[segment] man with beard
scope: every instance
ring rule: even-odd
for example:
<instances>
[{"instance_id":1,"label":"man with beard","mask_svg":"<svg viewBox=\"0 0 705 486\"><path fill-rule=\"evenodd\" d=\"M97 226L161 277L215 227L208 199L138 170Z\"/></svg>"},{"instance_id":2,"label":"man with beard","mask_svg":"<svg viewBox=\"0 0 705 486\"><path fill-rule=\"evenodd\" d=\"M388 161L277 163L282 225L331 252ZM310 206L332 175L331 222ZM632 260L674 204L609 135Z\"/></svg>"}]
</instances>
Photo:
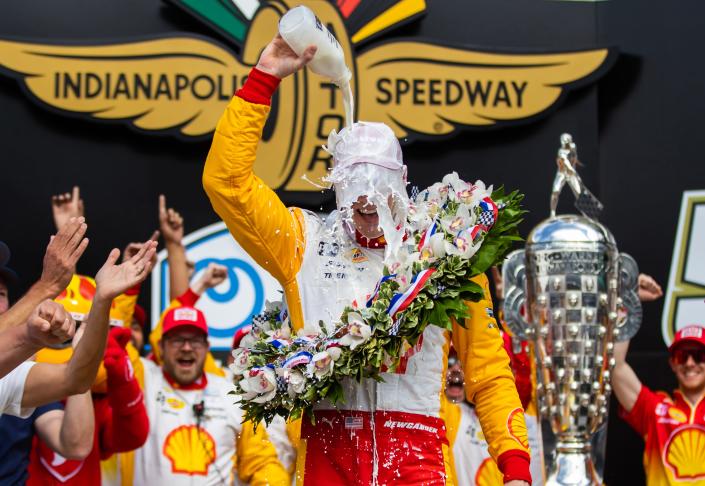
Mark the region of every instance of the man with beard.
<instances>
[{"instance_id":1,"label":"man with beard","mask_svg":"<svg viewBox=\"0 0 705 486\"><path fill-rule=\"evenodd\" d=\"M237 92L218 124L204 170L203 183L212 204L240 245L281 283L292 326L310 333L320 332L319 321L330 327L346 306L366 302L382 275L385 255L395 253L405 236L408 201L406 190L406 171L399 143L391 129L382 123L360 122L330 135L327 150L333 154L334 167L328 180L334 183L339 212L322 221L314 214L295 208L287 209L274 192L252 171L273 95L281 80L297 71L313 58L316 48L311 45L300 58L278 35L265 49L243 88ZM444 420L447 404L443 397L446 361L451 338L450 332L429 324L415 347L408 349L394 373L381 373L384 382L344 380L344 400L342 404L319 403L314 406L315 424L303 419L298 455L297 482L307 485L365 485L378 484L437 485L454 484ZM498 327L490 311L492 307L487 279L483 274L474 280L485 290L485 298L468 305L472 317L466 320L465 328L456 323L451 337L468 375L467 396L475 405L492 453L503 474L505 484L522 485L530 483L529 457L523 413Z\"/></svg>"},{"instance_id":2,"label":"man with beard","mask_svg":"<svg viewBox=\"0 0 705 486\"><path fill-rule=\"evenodd\" d=\"M145 370L145 398L150 424L150 432L146 444L135 453L134 485L166 485L173 486L206 484L230 485L234 465L241 480L253 486L290 486L290 477L280 463L263 427L254 430L251 423L242 424L242 411L234 403L236 398L229 394L233 386L223 378L204 371L204 365L209 349L207 324L203 312L193 307L183 306L169 309L163 318L161 339L158 344L162 361L161 367L150 360L143 359Z\"/></svg>"}]
</instances>

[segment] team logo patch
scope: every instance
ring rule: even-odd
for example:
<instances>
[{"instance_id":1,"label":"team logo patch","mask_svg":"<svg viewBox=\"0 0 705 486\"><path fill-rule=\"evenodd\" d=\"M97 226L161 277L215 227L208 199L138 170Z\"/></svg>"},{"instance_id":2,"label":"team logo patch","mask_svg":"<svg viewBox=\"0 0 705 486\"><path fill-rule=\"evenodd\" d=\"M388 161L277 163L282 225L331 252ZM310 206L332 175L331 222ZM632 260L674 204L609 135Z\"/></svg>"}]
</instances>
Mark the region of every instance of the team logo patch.
<instances>
[{"instance_id":1,"label":"team logo patch","mask_svg":"<svg viewBox=\"0 0 705 486\"><path fill-rule=\"evenodd\" d=\"M527 428L524 419L524 411L520 408L515 408L509 415L507 421L507 428L509 435L527 449L529 449Z\"/></svg>"},{"instance_id":2,"label":"team logo patch","mask_svg":"<svg viewBox=\"0 0 705 486\"><path fill-rule=\"evenodd\" d=\"M179 321L188 321L197 322L197 313L195 310L188 308L176 308L174 312L174 320Z\"/></svg>"},{"instance_id":3,"label":"team logo patch","mask_svg":"<svg viewBox=\"0 0 705 486\"><path fill-rule=\"evenodd\" d=\"M668 411L668 413L669 417L676 421L680 423L685 423L689 420L688 419L685 413L682 411L674 407L670 407Z\"/></svg>"},{"instance_id":4,"label":"team logo patch","mask_svg":"<svg viewBox=\"0 0 705 486\"><path fill-rule=\"evenodd\" d=\"M481 464L476 473L475 478L475 485L480 486L494 486L499 484L503 484L503 476L499 470L494 460L490 457L485 459Z\"/></svg>"},{"instance_id":5,"label":"team logo patch","mask_svg":"<svg viewBox=\"0 0 705 486\"><path fill-rule=\"evenodd\" d=\"M207 476L209 466L215 461L216 453L215 443L211 435L206 431L194 425L177 427L166 437L163 447L163 455L171 461L172 473Z\"/></svg>"},{"instance_id":6,"label":"team logo patch","mask_svg":"<svg viewBox=\"0 0 705 486\"><path fill-rule=\"evenodd\" d=\"M173 398L168 398L166 401L169 406L174 409L180 409L184 407L186 404L182 401L176 398L171 397Z\"/></svg>"},{"instance_id":7,"label":"team logo patch","mask_svg":"<svg viewBox=\"0 0 705 486\"><path fill-rule=\"evenodd\" d=\"M705 478L705 428L700 426L692 426L677 429L669 439L664 448L663 461L672 472L677 480L695 480Z\"/></svg>"},{"instance_id":8,"label":"team logo patch","mask_svg":"<svg viewBox=\"0 0 705 486\"><path fill-rule=\"evenodd\" d=\"M368 259L366 255L358 248L354 248L347 253L346 257L354 263L362 263L367 261Z\"/></svg>"}]
</instances>

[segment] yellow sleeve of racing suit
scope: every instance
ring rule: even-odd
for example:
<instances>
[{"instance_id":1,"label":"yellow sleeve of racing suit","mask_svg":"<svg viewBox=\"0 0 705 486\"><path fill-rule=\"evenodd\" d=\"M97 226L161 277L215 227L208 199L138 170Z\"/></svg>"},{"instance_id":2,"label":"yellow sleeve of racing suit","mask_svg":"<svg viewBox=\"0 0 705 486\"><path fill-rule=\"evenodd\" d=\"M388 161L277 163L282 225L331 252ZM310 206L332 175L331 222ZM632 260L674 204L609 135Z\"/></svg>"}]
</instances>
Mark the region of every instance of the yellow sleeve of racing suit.
<instances>
[{"instance_id":1,"label":"yellow sleeve of racing suit","mask_svg":"<svg viewBox=\"0 0 705 486\"><path fill-rule=\"evenodd\" d=\"M151 346L153 355L157 364L162 365L161 352L159 345L162 335L162 329L164 317L165 315L170 309L183 306L183 305L178 298L171 301L169 305L162 313L158 323L152 330L149 337L149 341ZM204 371L218 376L225 377L225 373L222 368L218 365L210 352L208 352L204 364Z\"/></svg>"},{"instance_id":2,"label":"yellow sleeve of racing suit","mask_svg":"<svg viewBox=\"0 0 705 486\"><path fill-rule=\"evenodd\" d=\"M301 266L305 246L303 213L297 207L289 211L278 197L253 171L258 146L270 107L265 105L250 103L235 95L218 122L203 173L203 185L215 210L225 223L233 236L250 256L282 284L288 302L291 319L297 328L302 322L300 304L289 301L297 298L295 278Z\"/></svg>"},{"instance_id":3,"label":"yellow sleeve of racing suit","mask_svg":"<svg viewBox=\"0 0 705 486\"><path fill-rule=\"evenodd\" d=\"M467 302L471 317L465 320L465 329L455 322L452 339L465 374L466 399L475 404L476 412L489 447L489 452L505 474L507 471L502 467L509 456L522 456L526 462L527 472L529 454L527 433L521 404L516 388L508 356L505 350L498 326L493 316L492 304L487 276L480 275L472 279L484 288L484 298L477 302Z\"/></svg>"},{"instance_id":4,"label":"yellow sleeve of racing suit","mask_svg":"<svg viewBox=\"0 0 705 486\"><path fill-rule=\"evenodd\" d=\"M274 447L268 438L264 425L259 426L255 432L251 421L247 421L242 424L242 430L237 439L236 450L238 475L241 480L251 486L291 486L291 477L279 461Z\"/></svg>"}]
</instances>

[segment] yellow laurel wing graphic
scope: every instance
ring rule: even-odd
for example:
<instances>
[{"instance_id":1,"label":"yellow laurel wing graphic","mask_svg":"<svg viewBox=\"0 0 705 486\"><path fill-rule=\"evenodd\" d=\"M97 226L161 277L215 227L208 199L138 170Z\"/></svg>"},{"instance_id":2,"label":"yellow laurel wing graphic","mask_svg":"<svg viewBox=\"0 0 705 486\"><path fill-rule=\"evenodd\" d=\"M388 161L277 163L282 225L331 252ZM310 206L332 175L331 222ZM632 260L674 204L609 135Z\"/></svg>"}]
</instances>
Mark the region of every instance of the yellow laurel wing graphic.
<instances>
[{"instance_id":1,"label":"yellow laurel wing graphic","mask_svg":"<svg viewBox=\"0 0 705 486\"><path fill-rule=\"evenodd\" d=\"M202 136L211 133L236 88L240 86L249 68L239 63L231 53L213 42L194 37L170 37L134 42L117 43L108 45L54 45L0 40L0 67L11 72L38 101L60 111L106 120L122 120L142 130L164 130L175 129L182 136Z\"/></svg>"},{"instance_id":2,"label":"yellow laurel wing graphic","mask_svg":"<svg viewBox=\"0 0 705 486\"><path fill-rule=\"evenodd\" d=\"M669 439L664 452L664 461L672 470L676 478L680 480L692 480L705 478L705 430L700 427L687 427L678 431Z\"/></svg>"},{"instance_id":3,"label":"yellow laurel wing graphic","mask_svg":"<svg viewBox=\"0 0 705 486\"><path fill-rule=\"evenodd\" d=\"M504 484L503 476L495 462L492 458L486 458L479 467L475 476L475 486L500 486Z\"/></svg>"},{"instance_id":4,"label":"yellow laurel wing graphic","mask_svg":"<svg viewBox=\"0 0 705 486\"><path fill-rule=\"evenodd\" d=\"M182 426L175 429L166 437L163 447L163 453L170 460L172 467L172 472L177 473L183 473L197 475L207 475L209 466L214 462L216 455L215 442L208 432L191 424L190 426Z\"/></svg>"},{"instance_id":5,"label":"yellow laurel wing graphic","mask_svg":"<svg viewBox=\"0 0 705 486\"><path fill-rule=\"evenodd\" d=\"M391 126L399 138L419 133L432 136L450 134L460 126L490 126L500 123L533 117L546 110L558 101L568 86L598 73L599 68L607 65L609 49L601 49L553 54L500 54L445 47L434 44L408 41L388 43L360 54L357 59L360 100L359 119L385 122Z\"/></svg>"}]
</instances>

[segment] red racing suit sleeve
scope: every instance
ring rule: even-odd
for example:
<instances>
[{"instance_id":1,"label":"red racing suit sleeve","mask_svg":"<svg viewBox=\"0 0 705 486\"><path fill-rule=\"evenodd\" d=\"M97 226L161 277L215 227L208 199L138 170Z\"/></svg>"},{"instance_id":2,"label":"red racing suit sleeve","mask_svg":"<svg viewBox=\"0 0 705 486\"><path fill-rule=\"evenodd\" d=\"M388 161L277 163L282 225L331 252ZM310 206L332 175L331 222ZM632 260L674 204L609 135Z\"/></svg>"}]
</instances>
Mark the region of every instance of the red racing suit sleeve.
<instances>
[{"instance_id":1,"label":"red racing suit sleeve","mask_svg":"<svg viewBox=\"0 0 705 486\"><path fill-rule=\"evenodd\" d=\"M637 400L631 411L628 412L619 404L619 416L625 420L633 429L643 437L648 433L649 425L653 422L655 415L657 406L664 401L664 396L654 392L646 386L642 384Z\"/></svg>"},{"instance_id":2,"label":"red racing suit sleeve","mask_svg":"<svg viewBox=\"0 0 705 486\"><path fill-rule=\"evenodd\" d=\"M104 421L100 431L100 447L101 459L105 459L116 452L124 452L133 450L142 446L146 440L149 432L149 423L142 390L135 375L125 347L130 338L130 330L125 328L114 328L110 333L104 359L104 364L108 377L107 396L109 407L106 407Z\"/></svg>"},{"instance_id":3,"label":"red racing suit sleeve","mask_svg":"<svg viewBox=\"0 0 705 486\"><path fill-rule=\"evenodd\" d=\"M453 330L453 343L465 373L466 398L475 405L476 412L488 445L489 452L504 476L504 481L517 480L531 481L528 439L523 410L517 391L510 363L498 325L494 318L488 280L485 275L480 275L472 279L484 288L484 298L477 302L467 302L471 317L465 320L465 328L455 323Z\"/></svg>"}]
</instances>

